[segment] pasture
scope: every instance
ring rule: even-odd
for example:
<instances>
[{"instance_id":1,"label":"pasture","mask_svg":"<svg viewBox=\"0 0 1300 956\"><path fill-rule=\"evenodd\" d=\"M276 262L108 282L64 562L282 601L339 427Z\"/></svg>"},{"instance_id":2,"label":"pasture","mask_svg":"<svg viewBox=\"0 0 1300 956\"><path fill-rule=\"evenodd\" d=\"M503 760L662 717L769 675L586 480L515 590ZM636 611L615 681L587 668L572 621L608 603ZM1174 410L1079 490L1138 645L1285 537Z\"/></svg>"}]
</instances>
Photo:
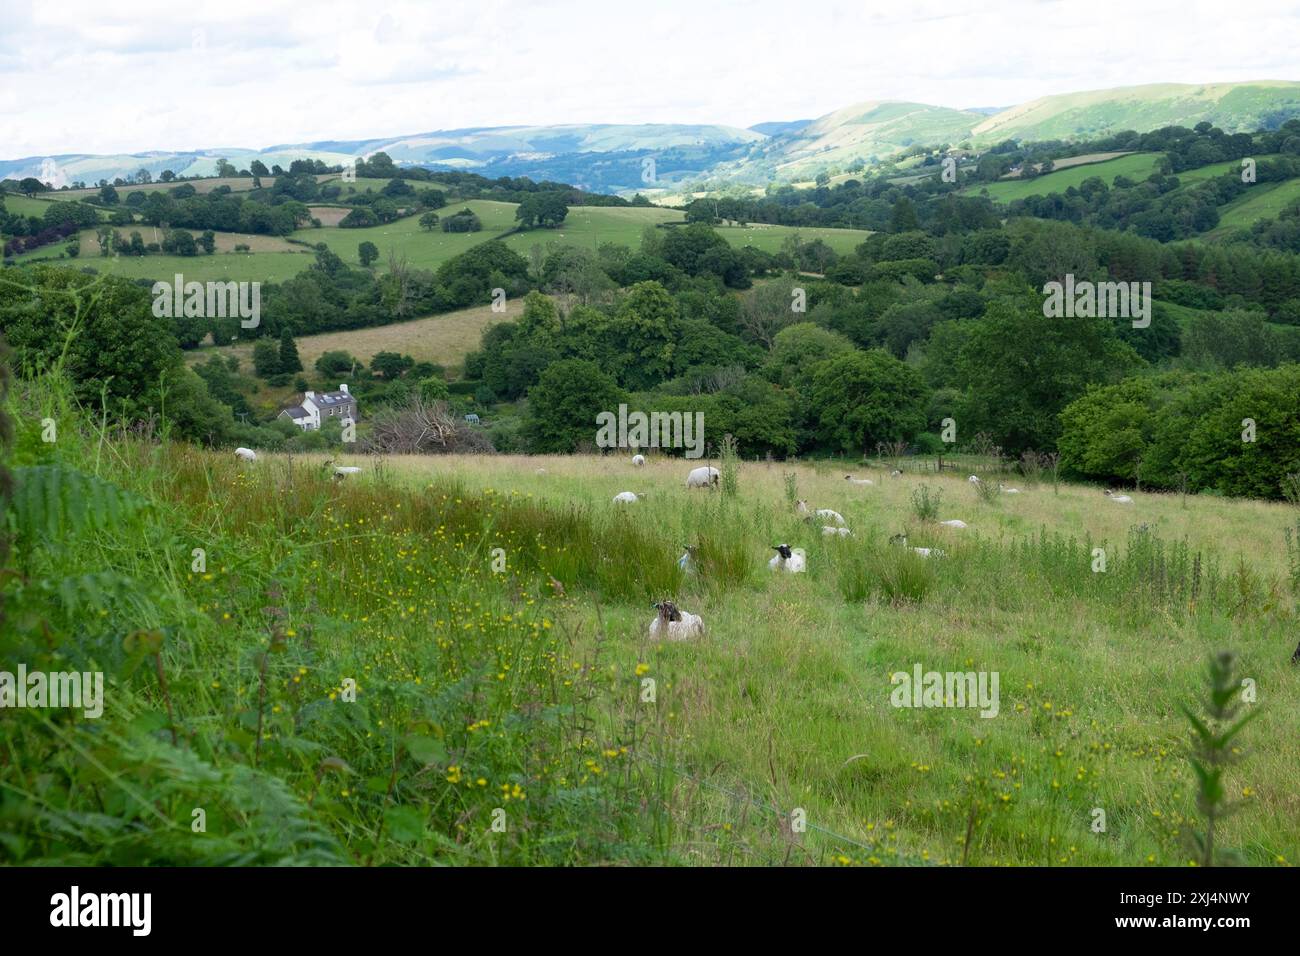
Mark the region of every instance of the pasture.
<instances>
[{"instance_id":1,"label":"pasture","mask_svg":"<svg viewBox=\"0 0 1300 956\"><path fill-rule=\"evenodd\" d=\"M1013 200L1064 192L1071 187L1076 187L1089 178L1100 177L1110 185L1117 176L1124 176L1135 181L1142 181L1155 171L1160 153L1134 153L1103 162L1072 166L1027 180L1018 178L968 186L962 191L968 195L980 195L986 193L994 202L1009 203Z\"/></svg>"},{"instance_id":2,"label":"pasture","mask_svg":"<svg viewBox=\"0 0 1300 956\"><path fill-rule=\"evenodd\" d=\"M1300 202L1300 179L1291 179L1276 183L1257 183L1250 187L1243 196L1221 207L1219 226L1206 235L1216 237L1234 229L1249 228L1259 220L1275 218L1284 210Z\"/></svg>"}]
</instances>

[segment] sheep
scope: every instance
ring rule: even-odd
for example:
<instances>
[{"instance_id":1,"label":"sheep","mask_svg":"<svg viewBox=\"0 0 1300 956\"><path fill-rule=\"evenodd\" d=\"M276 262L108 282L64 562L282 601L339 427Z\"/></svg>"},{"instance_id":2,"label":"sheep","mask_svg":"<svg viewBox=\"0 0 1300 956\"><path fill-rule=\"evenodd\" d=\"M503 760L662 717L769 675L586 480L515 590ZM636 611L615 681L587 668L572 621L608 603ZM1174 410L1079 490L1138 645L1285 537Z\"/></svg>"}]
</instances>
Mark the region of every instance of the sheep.
<instances>
[{"instance_id":1,"label":"sheep","mask_svg":"<svg viewBox=\"0 0 1300 956\"><path fill-rule=\"evenodd\" d=\"M945 551L938 549L934 549L922 547L911 547L912 551L922 557L941 557L945 556ZM890 537L890 543L898 546L907 547L907 538L906 534L898 534Z\"/></svg>"},{"instance_id":2,"label":"sheep","mask_svg":"<svg viewBox=\"0 0 1300 956\"><path fill-rule=\"evenodd\" d=\"M361 473L362 468L354 466L340 466L335 468L333 474L334 480L343 480L346 476L355 475Z\"/></svg>"},{"instance_id":3,"label":"sheep","mask_svg":"<svg viewBox=\"0 0 1300 956\"><path fill-rule=\"evenodd\" d=\"M950 519L939 522L939 524L956 529L964 529L968 527L966 523L959 519Z\"/></svg>"},{"instance_id":4,"label":"sheep","mask_svg":"<svg viewBox=\"0 0 1300 956\"><path fill-rule=\"evenodd\" d=\"M998 488L1002 494L1017 494L1021 493L1020 489L1005 486L999 483Z\"/></svg>"},{"instance_id":5,"label":"sheep","mask_svg":"<svg viewBox=\"0 0 1300 956\"><path fill-rule=\"evenodd\" d=\"M984 482L977 476L972 474L967 478L968 482L974 485L980 485Z\"/></svg>"},{"instance_id":6,"label":"sheep","mask_svg":"<svg viewBox=\"0 0 1300 956\"><path fill-rule=\"evenodd\" d=\"M653 639L665 639L671 641L681 641L704 635L704 624L701 616L679 609L672 601L663 601L652 605L658 611L649 628L649 636Z\"/></svg>"},{"instance_id":7,"label":"sheep","mask_svg":"<svg viewBox=\"0 0 1300 956\"><path fill-rule=\"evenodd\" d=\"M695 468L687 475L686 488L715 487L720 483L720 474L719 470L710 466Z\"/></svg>"},{"instance_id":8,"label":"sheep","mask_svg":"<svg viewBox=\"0 0 1300 956\"><path fill-rule=\"evenodd\" d=\"M613 503L623 504L634 503L644 497L644 493L640 494L629 491L624 491L617 494L613 497Z\"/></svg>"},{"instance_id":9,"label":"sheep","mask_svg":"<svg viewBox=\"0 0 1300 956\"><path fill-rule=\"evenodd\" d=\"M1104 493L1111 501L1122 504L1130 504L1134 501L1129 495L1117 495L1108 489Z\"/></svg>"},{"instance_id":10,"label":"sheep","mask_svg":"<svg viewBox=\"0 0 1300 956\"><path fill-rule=\"evenodd\" d=\"M824 537L839 536L843 537L851 535L851 530L847 527L842 527L828 526L824 525L822 528L822 533Z\"/></svg>"},{"instance_id":11,"label":"sheep","mask_svg":"<svg viewBox=\"0 0 1300 956\"><path fill-rule=\"evenodd\" d=\"M796 501L796 507L799 514L803 515L810 519L814 516L828 520L839 526L845 526L846 522L842 515L831 509L818 509L815 513L810 510L806 500L800 499Z\"/></svg>"},{"instance_id":12,"label":"sheep","mask_svg":"<svg viewBox=\"0 0 1300 956\"><path fill-rule=\"evenodd\" d=\"M698 546L686 545L684 548L684 552L679 558L677 562L679 568L685 573L693 573L696 569Z\"/></svg>"},{"instance_id":13,"label":"sheep","mask_svg":"<svg viewBox=\"0 0 1300 956\"><path fill-rule=\"evenodd\" d=\"M890 472L890 477L894 478L898 478L902 477L902 473L899 469L895 469Z\"/></svg>"},{"instance_id":14,"label":"sheep","mask_svg":"<svg viewBox=\"0 0 1300 956\"><path fill-rule=\"evenodd\" d=\"M244 461L255 461L257 457L256 452L251 449L244 447L237 447L234 453L237 458Z\"/></svg>"},{"instance_id":15,"label":"sheep","mask_svg":"<svg viewBox=\"0 0 1300 956\"><path fill-rule=\"evenodd\" d=\"M640 454L636 454L631 459L631 464L636 467L644 466L646 462L644 455Z\"/></svg>"},{"instance_id":16,"label":"sheep","mask_svg":"<svg viewBox=\"0 0 1300 956\"><path fill-rule=\"evenodd\" d=\"M806 571L806 554L802 548L793 549L787 544L782 544L771 547L778 552L769 562L769 568L774 571L783 570L789 573L802 573Z\"/></svg>"},{"instance_id":17,"label":"sheep","mask_svg":"<svg viewBox=\"0 0 1300 956\"><path fill-rule=\"evenodd\" d=\"M851 474L847 474L843 477L852 484L863 485L873 485L874 483L871 479L861 478L854 478Z\"/></svg>"}]
</instances>

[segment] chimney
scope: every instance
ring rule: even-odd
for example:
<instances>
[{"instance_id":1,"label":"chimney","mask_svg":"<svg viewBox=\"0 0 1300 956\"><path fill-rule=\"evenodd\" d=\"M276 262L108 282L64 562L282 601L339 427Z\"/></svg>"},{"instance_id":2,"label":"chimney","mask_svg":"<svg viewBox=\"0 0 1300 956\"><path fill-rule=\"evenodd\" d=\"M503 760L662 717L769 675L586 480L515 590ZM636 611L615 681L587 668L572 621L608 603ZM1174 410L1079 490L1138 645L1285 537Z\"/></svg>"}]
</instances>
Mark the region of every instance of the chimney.
<instances>
[{"instance_id":1,"label":"chimney","mask_svg":"<svg viewBox=\"0 0 1300 956\"><path fill-rule=\"evenodd\" d=\"M314 400L315 396L315 391L304 391L304 401L309 400Z\"/></svg>"},{"instance_id":2,"label":"chimney","mask_svg":"<svg viewBox=\"0 0 1300 956\"><path fill-rule=\"evenodd\" d=\"M349 388L347 384L341 382L339 390L346 395L350 395Z\"/></svg>"}]
</instances>

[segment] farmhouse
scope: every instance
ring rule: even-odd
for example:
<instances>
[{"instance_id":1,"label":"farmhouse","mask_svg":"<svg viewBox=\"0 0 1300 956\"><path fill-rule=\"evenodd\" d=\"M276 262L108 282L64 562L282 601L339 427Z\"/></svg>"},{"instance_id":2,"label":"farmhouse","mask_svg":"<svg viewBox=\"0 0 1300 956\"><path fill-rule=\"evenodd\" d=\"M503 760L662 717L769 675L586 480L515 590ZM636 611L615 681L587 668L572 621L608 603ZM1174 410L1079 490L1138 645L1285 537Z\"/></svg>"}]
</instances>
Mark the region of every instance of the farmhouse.
<instances>
[{"instance_id":1,"label":"farmhouse","mask_svg":"<svg viewBox=\"0 0 1300 956\"><path fill-rule=\"evenodd\" d=\"M277 418L287 418L305 431L319 429L323 421L337 417L343 425L355 423L357 416L357 405L355 397L351 395L347 384L340 384L338 391L318 393L313 391L305 391L301 404L282 409Z\"/></svg>"}]
</instances>

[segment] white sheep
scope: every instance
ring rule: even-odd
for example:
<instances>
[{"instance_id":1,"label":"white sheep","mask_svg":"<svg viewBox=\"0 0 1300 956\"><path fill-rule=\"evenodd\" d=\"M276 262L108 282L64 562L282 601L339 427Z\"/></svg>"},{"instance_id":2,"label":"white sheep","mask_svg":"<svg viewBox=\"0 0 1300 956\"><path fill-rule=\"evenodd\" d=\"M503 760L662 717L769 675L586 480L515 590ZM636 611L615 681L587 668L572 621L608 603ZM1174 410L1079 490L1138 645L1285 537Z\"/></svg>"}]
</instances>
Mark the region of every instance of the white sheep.
<instances>
[{"instance_id":1,"label":"white sheep","mask_svg":"<svg viewBox=\"0 0 1300 956\"><path fill-rule=\"evenodd\" d=\"M956 529L964 529L968 527L966 523L959 519L950 519L939 522L940 525Z\"/></svg>"},{"instance_id":2,"label":"white sheep","mask_svg":"<svg viewBox=\"0 0 1300 956\"><path fill-rule=\"evenodd\" d=\"M234 453L238 459L246 461L255 461L257 457L256 452L251 449L244 447L237 447Z\"/></svg>"},{"instance_id":3,"label":"white sheep","mask_svg":"<svg viewBox=\"0 0 1300 956\"><path fill-rule=\"evenodd\" d=\"M851 530L847 527L837 527L824 525L822 528L822 533L824 537L840 536L842 537L851 535Z\"/></svg>"},{"instance_id":4,"label":"white sheep","mask_svg":"<svg viewBox=\"0 0 1300 956\"><path fill-rule=\"evenodd\" d=\"M702 617L679 609L672 601L663 601L652 606L658 611L649 628L649 636L653 639L665 639L671 641L681 641L704 635L704 625Z\"/></svg>"},{"instance_id":5,"label":"white sheep","mask_svg":"<svg viewBox=\"0 0 1300 956\"><path fill-rule=\"evenodd\" d=\"M1129 495L1119 495L1115 494L1110 490L1106 490L1105 494L1111 501L1122 504L1130 504L1134 501Z\"/></svg>"},{"instance_id":6,"label":"white sheep","mask_svg":"<svg viewBox=\"0 0 1300 956\"><path fill-rule=\"evenodd\" d=\"M902 471L895 469L890 472L890 477L894 478L898 478L902 477Z\"/></svg>"},{"instance_id":7,"label":"white sheep","mask_svg":"<svg viewBox=\"0 0 1300 956\"><path fill-rule=\"evenodd\" d=\"M354 466L340 466L335 468L333 474L335 480L341 480L348 476L361 473L362 468Z\"/></svg>"},{"instance_id":8,"label":"white sheep","mask_svg":"<svg viewBox=\"0 0 1300 956\"><path fill-rule=\"evenodd\" d=\"M999 483L998 487L1000 492L1003 494L1017 494L1021 493L1020 489L1012 487L1007 487Z\"/></svg>"},{"instance_id":9,"label":"white sheep","mask_svg":"<svg viewBox=\"0 0 1300 956\"><path fill-rule=\"evenodd\" d=\"M625 504L630 503L634 503L644 497L644 494L639 494L628 491L624 491L617 494L613 497L613 503Z\"/></svg>"},{"instance_id":10,"label":"white sheep","mask_svg":"<svg viewBox=\"0 0 1300 956\"><path fill-rule=\"evenodd\" d=\"M818 509L813 513L809 508L806 500L800 499L795 503L798 513L809 518L814 516L830 521L839 526L845 526L846 522L842 515L831 509Z\"/></svg>"},{"instance_id":11,"label":"white sheep","mask_svg":"<svg viewBox=\"0 0 1300 956\"><path fill-rule=\"evenodd\" d=\"M934 549L923 547L910 547L912 551L922 557L941 557L945 556L945 552L940 549ZM892 536L889 543L904 547L908 547L906 534L900 534Z\"/></svg>"},{"instance_id":12,"label":"white sheep","mask_svg":"<svg viewBox=\"0 0 1300 956\"><path fill-rule=\"evenodd\" d=\"M636 467L644 466L646 462L644 455L640 454L636 454L631 459L631 464Z\"/></svg>"},{"instance_id":13,"label":"white sheep","mask_svg":"<svg viewBox=\"0 0 1300 956\"><path fill-rule=\"evenodd\" d=\"M800 548L793 549L787 544L781 544L773 547L777 553L769 562L769 568L774 571L783 570L789 573L802 573L806 571L806 552Z\"/></svg>"},{"instance_id":14,"label":"white sheep","mask_svg":"<svg viewBox=\"0 0 1300 956\"><path fill-rule=\"evenodd\" d=\"M873 485L874 483L871 479L861 478L856 478L849 474L843 477L852 484L863 485Z\"/></svg>"},{"instance_id":15,"label":"white sheep","mask_svg":"<svg viewBox=\"0 0 1300 956\"><path fill-rule=\"evenodd\" d=\"M720 472L715 468L707 466L694 469L689 472L686 481L686 488L710 487L718 485L720 480Z\"/></svg>"},{"instance_id":16,"label":"white sheep","mask_svg":"<svg viewBox=\"0 0 1300 956\"><path fill-rule=\"evenodd\" d=\"M977 476L972 474L967 478L968 482L974 485L980 485L984 482Z\"/></svg>"}]
</instances>

